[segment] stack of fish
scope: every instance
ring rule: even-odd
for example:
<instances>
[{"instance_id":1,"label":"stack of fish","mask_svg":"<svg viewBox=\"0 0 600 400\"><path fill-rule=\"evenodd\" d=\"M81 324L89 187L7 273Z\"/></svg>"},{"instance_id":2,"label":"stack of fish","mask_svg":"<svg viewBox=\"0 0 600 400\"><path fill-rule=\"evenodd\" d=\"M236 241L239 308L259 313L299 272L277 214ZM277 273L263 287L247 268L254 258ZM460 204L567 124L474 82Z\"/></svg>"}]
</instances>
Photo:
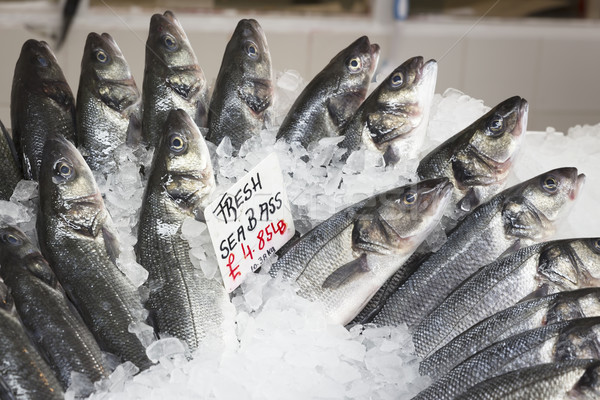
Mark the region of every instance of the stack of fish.
<instances>
[{"instance_id":1,"label":"stack of fish","mask_svg":"<svg viewBox=\"0 0 600 400\"><path fill-rule=\"evenodd\" d=\"M24 44L16 65L11 98L12 137L2 125L2 199L8 199L21 178L38 180L40 197L36 228L39 247L14 225L0 228L0 348L5 357L0 366L0 397L61 397L78 373L91 383L107 377L115 363L130 361L140 369L150 368L153 362L146 353L147 341L132 329L149 322L158 337L174 337L186 344L189 356L208 338L218 338L235 323L226 310L232 306L221 282L207 277L191 263L189 242L181 236L185 219L204 220L203 211L217 188L209 147L228 140L236 155L246 141L273 127L274 92L269 49L263 30L255 20L240 20L228 44L212 93L182 26L171 11L152 16L146 48L146 65L141 94L117 45L110 35L90 33L84 49L76 101L48 44L30 39ZM599 396L600 320L600 239L548 240L582 188L585 176L571 167L555 169L508 188L504 188L527 125L528 102L517 96L507 99L422 158L415 172L417 182L376 193L339 211L282 249L268 273L297 285L299 295L320 304L333 322L343 324L407 325L411 329L417 354L425 358L420 369L436 381L416 398L528 398ZM325 137L339 137L339 153L330 161L343 166L358 150L374 153L389 170L418 159L425 138L437 73L437 62L414 56L396 68L367 96L381 49L364 35L339 52L303 90L276 131L279 144L309 148ZM110 175L118 166L114 151L125 145L131 153L146 147L154 151L150 170L139 169L147 184L137 229L136 258L149 276L139 289L119 265L121 246L95 177ZM431 246L426 239L442 225L449 236L439 249Z\"/></svg>"}]
</instances>

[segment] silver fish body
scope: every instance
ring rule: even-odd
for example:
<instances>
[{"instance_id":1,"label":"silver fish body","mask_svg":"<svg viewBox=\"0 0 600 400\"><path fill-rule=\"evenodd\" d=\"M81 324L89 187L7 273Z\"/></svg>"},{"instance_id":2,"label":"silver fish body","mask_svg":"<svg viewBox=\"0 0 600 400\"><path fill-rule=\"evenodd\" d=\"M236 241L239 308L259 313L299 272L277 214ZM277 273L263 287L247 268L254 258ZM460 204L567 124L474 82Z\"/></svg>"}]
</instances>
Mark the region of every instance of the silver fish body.
<instances>
[{"instance_id":1,"label":"silver fish body","mask_svg":"<svg viewBox=\"0 0 600 400\"><path fill-rule=\"evenodd\" d=\"M218 145L224 137L230 137L234 149L238 150L245 141L251 137L258 134L268 120L273 98L273 91L271 58L266 38L262 29L258 22L252 19L242 19L238 24L226 48L218 75L214 87L208 114L208 140Z\"/></svg>"},{"instance_id":2,"label":"silver fish body","mask_svg":"<svg viewBox=\"0 0 600 400\"><path fill-rule=\"evenodd\" d=\"M590 400L597 399L600 395L600 361L593 359L585 360L571 360L562 362L542 364L507 373L487 380L475 386L456 398L456 400L565 400L586 399Z\"/></svg>"},{"instance_id":3,"label":"silver fish body","mask_svg":"<svg viewBox=\"0 0 600 400\"><path fill-rule=\"evenodd\" d=\"M469 357L494 343L527 330L566 320L588 317L600 317L600 287L594 287L570 291L560 292L522 302L499 312L478 323L462 333L421 362L419 370L422 375L429 375L435 380Z\"/></svg>"},{"instance_id":4,"label":"silver fish body","mask_svg":"<svg viewBox=\"0 0 600 400\"><path fill-rule=\"evenodd\" d=\"M344 324L350 321L379 288L402 264L438 222L452 187L446 178L420 182L394 189L355 204L335 214L302 237L271 267L270 274L275 277L281 272L284 278L296 282L300 288L299 295L322 304L332 321Z\"/></svg>"},{"instance_id":5,"label":"silver fish body","mask_svg":"<svg viewBox=\"0 0 600 400\"><path fill-rule=\"evenodd\" d=\"M578 176L576 168L559 168L540 175L505 190L477 208L460 222L439 250L428 257L424 261L405 283L401 285L387 301L373 320L376 324L384 325L406 323L410 328L414 328L431 312L463 281L483 266L493 261L506 252L541 241L553 233L555 221L563 215L576 197L584 181L584 174Z\"/></svg>"},{"instance_id":6,"label":"silver fish body","mask_svg":"<svg viewBox=\"0 0 600 400\"><path fill-rule=\"evenodd\" d=\"M149 33L146 45L146 53L142 95L143 108L142 131L142 140L148 145L153 147L157 145L159 136L163 131L163 126L171 110L183 108L194 121L198 127L205 127L208 110L208 86L203 72L183 28L175 16L171 11L167 11L163 14L154 14L151 19Z\"/></svg>"},{"instance_id":7,"label":"silver fish body","mask_svg":"<svg viewBox=\"0 0 600 400\"><path fill-rule=\"evenodd\" d=\"M433 98L437 76L437 63L434 59L426 62L419 56L409 59L394 70L367 98L360 106L354 115L343 128L341 133L345 137L339 146L348 149L343 156L344 160L362 145L377 152L381 153L389 164L416 158L422 146L427 128L431 105Z\"/></svg>"},{"instance_id":8,"label":"silver fish body","mask_svg":"<svg viewBox=\"0 0 600 400\"><path fill-rule=\"evenodd\" d=\"M0 200L9 200L13 193L15 188L21 179L23 179L23 175L17 152L11 137L1 120L0 123L0 128L1 132L0 137L0 183Z\"/></svg>"},{"instance_id":9,"label":"silver fish body","mask_svg":"<svg viewBox=\"0 0 600 400\"><path fill-rule=\"evenodd\" d=\"M150 291L149 298L146 304L158 333L172 335L186 342L194 350L207 336L222 335L226 322L224 309L230 305L228 296L222 284L213 279L207 279L201 270L192 265L189 254L190 248L189 243L181 237L181 229L184 219L191 217L201 217L203 209L215 187L215 181L210 157L206 143L193 122L183 110L173 110L165 123L164 132L155 153L142 207L136 248L139 262L149 273L148 283Z\"/></svg>"},{"instance_id":10,"label":"silver fish body","mask_svg":"<svg viewBox=\"0 0 600 400\"><path fill-rule=\"evenodd\" d=\"M140 140L141 132L141 95L131 74L128 64L114 39L107 32L100 35L91 32L87 38L82 59L76 109L77 123L77 141L84 158L92 170L110 170L114 165L113 152L119 146L127 142L135 142Z\"/></svg>"},{"instance_id":11,"label":"silver fish body","mask_svg":"<svg viewBox=\"0 0 600 400\"><path fill-rule=\"evenodd\" d=\"M321 72L314 77L300 94L287 114L278 131L277 138L291 142L298 141L305 147L310 143L326 137L339 135L341 127L351 118L365 98L372 75L376 67L379 55L379 46L375 44L370 44L369 39L363 36L338 53Z\"/></svg>"},{"instance_id":12,"label":"silver fish body","mask_svg":"<svg viewBox=\"0 0 600 400\"><path fill-rule=\"evenodd\" d=\"M21 161L25 178L37 180L42 158L42 153L47 135L51 133L62 135L70 141L75 142L75 99L55 56L46 42L30 39L23 44L15 69L11 93L11 121L13 140Z\"/></svg>"},{"instance_id":13,"label":"silver fish body","mask_svg":"<svg viewBox=\"0 0 600 400\"><path fill-rule=\"evenodd\" d=\"M600 239L573 239L541 243L517 251L484 267L471 276L453 292L414 329L413 340L417 354L424 357L436 350L476 323L497 312L511 306L535 292L553 293L565 290L597 286L600 282Z\"/></svg>"},{"instance_id":14,"label":"silver fish body","mask_svg":"<svg viewBox=\"0 0 600 400\"><path fill-rule=\"evenodd\" d=\"M436 399L437 400L452 399L480 382L511 371L540 364L576 359L587 359L598 358L600 354L600 317L595 317L562 322L527 331L494 344L469 358L454 368L414 398L414 400Z\"/></svg>"},{"instance_id":15,"label":"silver fish body","mask_svg":"<svg viewBox=\"0 0 600 400\"><path fill-rule=\"evenodd\" d=\"M40 399L59 400L64 399L64 394L60 384L49 367L29 340L14 309L12 299L4 282L0 278L0 351L2 355L2 362L0 362L0 394L3 399Z\"/></svg>"},{"instance_id":16,"label":"silver fish body","mask_svg":"<svg viewBox=\"0 0 600 400\"><path fill-rule=\"evenodd\" d=\"M105 369L101 351L93 336L78 315L74 314L65 295L46 261L27 237L15 227L1 227L0 232L0 274L11 291L17 311L32 340L45 357L65 390L70 386L72 372L82 373L93 382L107 377L109 373Z\"/></svg>"},{"instance_id":17,"label":"silver fish body","mask_svg":"<svg viewBox=\"0 0 600 400\"><path fill-rule=\"evenodd\" d=\"M136 336L128 331L130 324L145 320L145 315L138 290L116 265L119 247L111 220L91 171L78 151L72 144L60 136L55 135L48 138L46 143L39 182L40 204L37 222L38 239L42 252L68 296L75 306L102 349L115 354L123 361L131 361L142 369L151 366L144 347Z\"/></svg>"}]
</instances>

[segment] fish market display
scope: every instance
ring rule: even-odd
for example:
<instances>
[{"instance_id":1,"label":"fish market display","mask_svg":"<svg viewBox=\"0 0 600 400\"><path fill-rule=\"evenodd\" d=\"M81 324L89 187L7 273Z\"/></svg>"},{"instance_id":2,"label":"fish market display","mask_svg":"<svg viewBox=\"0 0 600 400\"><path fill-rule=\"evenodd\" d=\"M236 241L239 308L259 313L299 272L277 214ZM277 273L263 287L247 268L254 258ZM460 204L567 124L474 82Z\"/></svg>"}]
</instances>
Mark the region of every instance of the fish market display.
<instances>
[{"instance_id":1,"label":"fish market display","mask_svg":"<svg viewBox=\"0 0 600 400\"><path fill-rule=\"evenodd\" d=\"M207 139L218 145L225 137L229 137L234 148L238 150L249 137L259 134L268 120L273 97L271 59L266 37L259 23L252 19L243 19L238 24L225 50L220 70L215 83L208 113L208 132Z\"/></svg>"},{"instance_id":2,"label":"fish market display","mask_svg":"<svg viewBox=\"0 0 600 400\"><path fill-rule=\"evenodd\" d=\"M494 343L530 329L539 328L545 325L571 319L600 316L600 287L595 287L569 291L560 292L522 302L501 311L478 323L466 330L421 362L419 370L422 374L430 376L435 379L446 373L465 359Z\"/></svg>"},{"instance_id":3,"label":"fish market display","mask_svg":"<svg viewBox=\"0 0 600 400\"><path fill-rule=\"evenodd\" d=\"M46 42L29 39L22 47L20 56L16 64L11 93L11 117L12 135L15 146L22 163L23 173L26 179L38 179L44 145L47 136L51 133L62 135L73 143L76 139L75 130L75 101L71 90L58 63L56 58Z\"/></svg>"},{"instance_id":4,"label":"fish market display","mask_svg":"<svg viewBox=\"0 0 600 400\"><path fill-rule=\"evenodd\" d=\"M0 395L2 399L26 399L30 398L51 399L64 399L64 394L60 385L50 368L30 342L16 314L12 300L7 287L0 278L0 351L2 355L2 362L0 362Z\"/></svg>"},{"instance_id":5,"label":"fish market display","mask_svg":"<svg viewBox=\"0 0 600 400\"><path fill-rule=\"evenodd\" d=\"M415 330L413 337L417 354L421 356L426 356L447 343L461 332L496 312L511 306L534 292L545 294L585 287L596 286L600 283L600 239L581 239L579 240L563 240L540 244L522 249L479 270L444 300L432 313L427 316Z\"/></svg>"},{"instance_id":6,"label":"fish market display","mask_svg":"<svg viewBox=\"0 0 600 400\"><path fill-rule=\"evenodd\" d=\"M71 384L71 372L83 373L92 383L108 376L108 372L105 368L102 354L92 334L71 309L62 288L57 284L56 278L46 261L35 247L21 231L13 227L1 227L0 232L0 274L10 290L19 316L37 347L43 353L65 389Z\"/></svg>"},{"instance_id":7,"label":"fish market display","mask_svg":"<svg viewBox=\"0 0 600 400\"><path fill-rule=\"evenodd\" d=\"M74 146L61 136L53 135L47 139L39 178L40 205L37 223L37 231L41 250L71 300L103 350L116 354L123 361L129 360L141 368L147 368L151 363L146 356L144 347L136 336L128 331L130 324L143 320L145 316L137 289L117 267L115 261L119 251L119 245L112 229L112 223L90 169Z\"/></svg>"},{"instance_id":8,"label":"fish market display","mask_svg":"<svg viewBox=\"0 0 600 400\"><path fill-rule=\"evenodd\" d=\"M373 321L378 324L394 324L405 323L410 327L414 327L443 301L445 297L465 279L484 265L494 260L505 252L520 246L539 242L554 232L554 222L564 214L563 210L575 199L584 181L584 174L577 176L577 168L560 168L535 177L505 190L477 208L463 220L450 235L446 243L419 266L417 271L391 296Z\"/></svg>"},{"instance_id":9,"label":"fish market display","mask_svg":"<svg viewBox=\"0 0 600 400\"><path fill-rule=\"evenodd\" d=\"M369 83L378 61L380 47L376 44L371 44L366 36L362 36L337 54L322 71L313 78L297 98L280 126L277 136L289 142L299 142L304 147L313 142L324 137L340 135L340 130L345 123L349 121L366 96Z\"/></svg>"},{"instance_id":10,"label":"fish market display","mask_svg":"<svg viewBox=\"0 0 600 400\"><path fill-rule=\"evenodd\" d=\"M142 131L142 139L149 146L156 146L164 123L172 109L184 109L199 127L205 127L208 110L208 87L205 77L190 43L180 23L171 11L166 11L163 15L159 14L152 15L146 46L146 53L142 95L143 108Z\"/></svg>"},{"instance_id":11,"label":"fish market display","mask_svg":"<svg viewBox=\"0 0 600 400\"><path fill-rule=\"evenodd\" d=\"M413 252L439 220L448 200L452 188L447 179L441 178L398 188L358 203L336 214L305 235L270 268L271 275L276 276L281 270L285 279L294 280L300 287L300 295L322 303L334 321L345 324L355 317L364 304Z\"/></svg>"},{"instance_id":12,"label":"fish market display","mask_svg":"<svg viewBox=\"0 0 600 400\"><path fill-rule=\"evenodd\" d=\"M514 370L539 364L576 359L597 358L600 354L600 318L587 318L562 322L531 330L511 337L493 345L476 354L457 366L413 399L416 400L434 399L439 400L454 398L476 384L485 380Z\"/></svg>"},{"instance_id":13,"label":"fish market display","mask_svg":"<svg viewBox=\"0 0 600 400\"><path fill-rule=\"evenodd\" d=\"M22 172L17 153L10 135L1 121L0 122L0 129L2 133L0 136L0 183L0 200L9 200L14 190L18 183L23 177Z\"/></svg>"},{"instance_id":14,"label":"fish market display","mask_svg":"<svg viewBox=\"0 0 600 400\"><path fill-rule=\"evenodd\" d=\"M190 260L188 242L181 237L181 228L185 217L202 216L204 207L215 186L214 176L207 145L194 123L183 110L175 110L170 113L153 160L141 213L137 249L140 264L149 271L148 283L150 294L147 303L155 328L158 332L176 337L187 343L192 350L197 348L202 340L209 335L220 336L226 323L223 310L229 305L229 298L222 284L203 275L202 271L193 266Z\"/></svg>"},{"instance_id":15,"label":"fish market display","mask_svg":"<svg viewBox=\"0 0 600 400\"><path fill-rule=\"evenodd\" d=\"M99 35L95 33L90 33L87 38L82 60L76 110L77 124L77 141L84 158L92 170L107 169L114 166L113 153L118 146L129 141L139 141L141 137L141 97L128 65L119 47L110 35L106 33Z\"/></svg>"},{"instance_id":16,"label":"fish market display","mask_svg":"<svg viewBox=\"0 0 600 400\"><path fill-rule=\"evenodd\" d=\"M346 159L351 153L362 145L382 154L387 162L391 164L416 158L425 139L426 130L437 78L437 63L434 59L424 62L422 57L418 56L409 59L394 70L369 96L360 106L354 115L342 129L341 134L345 136L339 147L348 148L342 159Z\"/></svg>"},{"instance_id":17,"label":"fish market display","mask_svg":"<svg viewBox=\"0 0 600 400\"><path fill-rule=\"evenodd\" d=\"M534 367L520 369L485 381L475 386L463 394L457 397L457 400L497 400L520 399L593 399L600 396L599 382L597 378L600 371L600 361L593 359L575 360L538 365Z\"/></svg>"}]
</instances>

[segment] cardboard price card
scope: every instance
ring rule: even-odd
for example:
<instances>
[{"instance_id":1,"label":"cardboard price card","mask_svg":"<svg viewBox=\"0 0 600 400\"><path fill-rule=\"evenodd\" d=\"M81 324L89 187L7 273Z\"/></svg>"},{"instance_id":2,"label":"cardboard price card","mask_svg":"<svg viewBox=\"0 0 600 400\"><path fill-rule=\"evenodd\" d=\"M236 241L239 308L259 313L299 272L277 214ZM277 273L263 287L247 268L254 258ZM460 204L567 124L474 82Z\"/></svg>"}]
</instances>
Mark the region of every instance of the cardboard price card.
<instances>
[{"instance_id":1,"label":"cardboard price card","mask_svg":"<svg viewBox=\"0 0 600 400\"><path fill-rule=\"evenodd\" d=\"M285 190L280 165L276 154L273 152L205 209L205 217L226 289L230 292L240 285L247 275L259 268L264 261L293 237L295 230L287 196Z\"/></svg>"}]
</instances>

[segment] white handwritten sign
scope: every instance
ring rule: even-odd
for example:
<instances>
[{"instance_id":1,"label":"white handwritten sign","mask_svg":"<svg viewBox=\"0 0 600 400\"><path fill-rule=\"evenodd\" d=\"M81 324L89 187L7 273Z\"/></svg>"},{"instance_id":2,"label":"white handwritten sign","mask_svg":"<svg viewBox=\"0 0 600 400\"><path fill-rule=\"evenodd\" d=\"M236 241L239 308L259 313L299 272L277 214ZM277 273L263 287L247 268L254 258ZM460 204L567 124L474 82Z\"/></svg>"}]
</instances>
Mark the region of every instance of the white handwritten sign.
<instances>
[{"instance_id":1,"label":"white handwritten sign","mask_svg":"<svg viewBox=\"0 0 600 400\"><path fill-rule=\"evenodd\" d=\"M276 154L272 153L205 209L205 217L226 289L231 292L243 281L248 274L258 269L263 262L293 237L295 231L278 159Z\"/></svg>"}]
</instances>

